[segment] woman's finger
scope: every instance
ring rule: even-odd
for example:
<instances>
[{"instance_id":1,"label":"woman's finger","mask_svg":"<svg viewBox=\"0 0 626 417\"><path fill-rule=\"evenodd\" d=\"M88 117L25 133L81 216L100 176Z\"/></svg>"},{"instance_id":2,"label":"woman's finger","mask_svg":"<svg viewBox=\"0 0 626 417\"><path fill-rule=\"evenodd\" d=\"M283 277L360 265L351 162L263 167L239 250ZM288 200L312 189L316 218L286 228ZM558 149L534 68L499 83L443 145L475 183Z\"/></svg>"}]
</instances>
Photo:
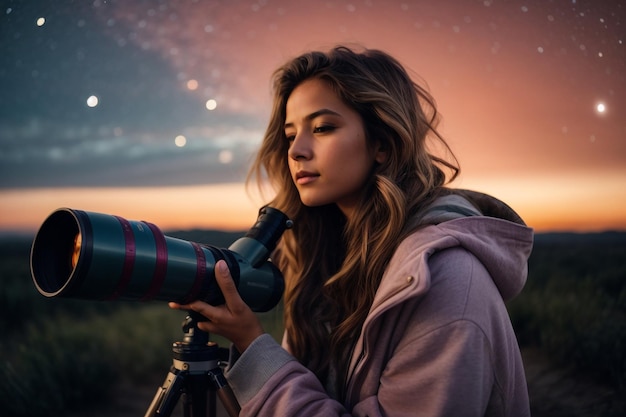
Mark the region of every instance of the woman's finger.
<instances>
[{"instance_id":1,"label":"woman's finger","mask_svg":"<svg viewBox=\"0 0 626 417\"><path fill-rule=\"evenodd\" d=\"M244 303L239 294L226 263L224 260L219 260L215 266L216 274L216 279L224 297L227 306L231 309L236 308L240 308Z\"/></svg>"},{"instance_id":2,"label":"woman's finger","mask_svg":"<svg viewBox=\"0 0 626 417\"><path fill-rule=\"evenodd\" d=\"M213 317L215 317L215 311L216 307L210 305L202 301L195 301L188 304L181 304L174 302L169 302L168 304L170 308L176 309L196 312L200 314L209 320Z\"/></svg>"}]
</instances>

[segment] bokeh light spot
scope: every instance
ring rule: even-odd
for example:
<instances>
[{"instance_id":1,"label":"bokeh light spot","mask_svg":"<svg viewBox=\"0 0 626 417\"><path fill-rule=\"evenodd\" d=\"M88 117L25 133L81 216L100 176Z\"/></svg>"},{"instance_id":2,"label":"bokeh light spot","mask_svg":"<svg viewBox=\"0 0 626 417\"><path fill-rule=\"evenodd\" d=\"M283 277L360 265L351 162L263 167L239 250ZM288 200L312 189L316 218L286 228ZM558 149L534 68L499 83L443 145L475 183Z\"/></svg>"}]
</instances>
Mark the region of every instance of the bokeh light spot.
<instances>
[{"instance_id":1,"label":"bokeh light spot","mask_svg":"<svg viewBox=\"0 0 626 417\"><path fill-rule=\"evenodd\" d=\"M43 17L39 17L36 22L37 26L41 27L42 26L45 24L46 19Z\"/></svg>"},{"instance_id":2,"label":"bokeh light spot","mask_svg":"<svg viewBox=\"0 0 626 417\"><path fill-rule=\"evenodd\" d=\"M187 88L192 91L196 90L198 87L198 81L194 79L191 79L187 81Z\"/></svg>"},{"instance_id":3,"label":"bokeh light spot","mask_svg":"<svg viewBox=\"0 0 626 417\"><path fill-rule=\"evenodd\" d=\"M186 145L187 141L186 137L183 135L179 135L175 137L174 141L176 146L179 147L183 147Z\"/></svg>"},{"instance_id":4,"label":"bokeh light spot","mask_svg":"<svg viewBox=\"0 0 626 417\"><path fill-rule=\"evenodd\" d=\"M233 159L233 152L229 150L221 150L219 154L219 159L220 163L225 164L229 164Z\"/></svg>"},{"instance_id":5,"label":"bokeh light spot","mask_svg":"<svg viewBox=\"0 0 626 417\"><path fill-rule=\"evenodd\" d=\"M216 109L217 105L217 104L216 100L212 99L208 99L206 103L206 107L208 110L212 110Z\"/></svg>"},{"instance_id":6,"label":"bokeh light spot","mask_svg":"<svg viewBox=\"0 0 626 417\"><path fill-rule=\"evenodd\" d=\"M97 96L93 95L91 95L87 100L86 102L88 107L92 107L91 108L95 107L99 104L99 100Z\"/></svg>"},{"instance_id":7,"label":"bokeh light spot","mask_svg":"<svg viewBox=\"0 0 626 417\"><path fill-rule=\"evenodd\" d=\"M596 111L601 114L605 113L607 109L606 110L606 105L603 103L598 103L596 106Z\"/></svg>"}]
</instances>

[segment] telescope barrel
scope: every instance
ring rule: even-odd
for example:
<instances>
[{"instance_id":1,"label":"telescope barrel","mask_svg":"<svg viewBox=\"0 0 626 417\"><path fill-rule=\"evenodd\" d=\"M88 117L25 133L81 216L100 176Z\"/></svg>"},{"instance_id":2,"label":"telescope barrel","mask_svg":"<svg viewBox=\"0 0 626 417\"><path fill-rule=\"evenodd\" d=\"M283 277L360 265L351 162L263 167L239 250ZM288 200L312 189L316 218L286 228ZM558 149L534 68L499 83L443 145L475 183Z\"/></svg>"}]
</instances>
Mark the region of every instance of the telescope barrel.
<instances>
[{"instance_id":1,"label":"telescope barrel","mask_svg":"<svg viewBox=\"0 0 626 417\"><path fill-rule=\"evenodd\" d=\"M223 296L215 280L214 269L216 262L221 259L226 260L241 297L255 311L266 311L274 307L282 296L284 285L282 274L268 259L282 233L292 224L283 213L270 207L263 207L260 212L257 222L247 235L234 242L228 250L166 236L156 225L143 221L130 221L118 216L65 208L54 211L44 222L35 237L31 250L31 272L36 289L45 297L63 297L107 301L121 299L144 301L153 300L175 301L183 304L200 299L215 305L223 303Z\"/></svg>"}]
</instances>

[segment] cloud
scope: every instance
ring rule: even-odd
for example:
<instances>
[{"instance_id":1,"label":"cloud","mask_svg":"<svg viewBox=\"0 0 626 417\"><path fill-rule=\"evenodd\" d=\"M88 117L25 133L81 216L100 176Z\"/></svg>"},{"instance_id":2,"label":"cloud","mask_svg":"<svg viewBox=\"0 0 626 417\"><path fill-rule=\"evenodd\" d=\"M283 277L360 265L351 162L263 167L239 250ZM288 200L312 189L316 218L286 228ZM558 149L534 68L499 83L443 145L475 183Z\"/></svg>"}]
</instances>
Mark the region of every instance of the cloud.
<instances>
[{"instance_id":1,"label":"cloud","mask_svg":"<svg viewBox=\"0 0 626 417\"><path fill-rule=\"evenodd\" d=\"M146 186L208 184L219 182L231 182L243 180L262 132L254 129L235 127L229 124L216 127L201 127L180 129L179 135L185 138L184 146L176 146L175 136L156 132L138 132L126 134L121 128L63 127L33 121L30 126L22 128L1 128L0 188L42 187L109 186Z\"/></svg>"}]
</instances>

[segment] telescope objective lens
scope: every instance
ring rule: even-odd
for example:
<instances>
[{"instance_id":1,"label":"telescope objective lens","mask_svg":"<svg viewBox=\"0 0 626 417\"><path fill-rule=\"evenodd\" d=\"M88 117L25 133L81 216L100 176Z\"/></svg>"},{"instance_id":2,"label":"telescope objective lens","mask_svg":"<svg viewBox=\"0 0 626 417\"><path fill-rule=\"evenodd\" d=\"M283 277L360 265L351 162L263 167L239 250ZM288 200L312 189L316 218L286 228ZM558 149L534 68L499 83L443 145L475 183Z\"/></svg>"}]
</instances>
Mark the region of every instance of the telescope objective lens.
<instances>
[{"instance_id":1,"label":"telescope objective lens","mask_svg":"<svg viewBox=\"0 0 626 417\"><path fill-rule=\"evenodd\" d=\"M71 265L72 269L75 269L79 259L81 250L82 240L81 234L80 232L75 236L74 240L73 251L71 255Z\"/></svg>"}]
</instances>

